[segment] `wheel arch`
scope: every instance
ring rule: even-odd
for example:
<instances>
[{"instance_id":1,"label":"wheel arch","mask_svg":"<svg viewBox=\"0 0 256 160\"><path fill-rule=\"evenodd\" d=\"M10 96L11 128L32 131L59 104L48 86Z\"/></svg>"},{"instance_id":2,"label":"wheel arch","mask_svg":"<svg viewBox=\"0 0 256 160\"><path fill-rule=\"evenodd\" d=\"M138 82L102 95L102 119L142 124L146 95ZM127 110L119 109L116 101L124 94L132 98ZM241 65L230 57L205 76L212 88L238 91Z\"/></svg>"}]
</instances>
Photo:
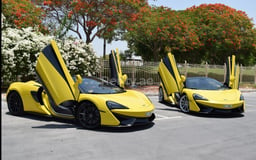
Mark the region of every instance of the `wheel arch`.
<instances>
[{"instance_id":1,"label":"wheel arch","mask_svg":"<svg viewBox=\"0 0 256 160\"><path fill-rule=\"evenodd\" d=\"M7 95L6 93L6 98L7 102L9 98L11 94L11 93L16 92L18 93L22 100L22 97L19 91L20 90L13 88L15 89L12 89L8 90ZM22 101L23 103L23 100Z\"/></svg>"},{"instance_id":2,"label":"wheel arch","mask_svg":"<svg viewBox=\"0 0 256 160\"><path fill-rule=\"evenodd\" d=\"M75 106L76 110L82 103L87 102L91 103L96 106L96 107L99 111L103 110L102 103L99 99L100 98L86 97L88 98L83 98L78 101L76 107Z\"/></svg>"},{"instance_id":3,"label":"wheel arch","mask_svg":"<svg viewBox=\"0 0 256 160\"><path fill-rule=\"evenodd\" d=\"M16 90L9 90L8 94L6 98L7 102L7 104L9 111L12 115L20 116L23 115L25 110L24 109L24 101L20 93ZM10 100L10 96L14 94L14 97L16 93L18 97L15 97L16 100L19 99L18 101L21 102L21 105L15 106L11 105L10 107L10 103L13 103L8 100Z\"/></svg>"},{"instance_id":4,"label":"wheel arch","mask_svg":"<svg viewBox=\"0 0 256 160\"><path fill-rule=\"evenodd\" d=\"M106 125L117 126L121 123L119 121L109 109L106 104L107 99L97 97L97 95L83 95L81 94L79 99L79 103L78 101L75 111L76 112L79 105L84 102L88 102L92 103L96 106L100 113L101 123L101 125Z\"/></svg>"},{"instance_id":5,"label":"wheel arch","mask_svg":"<svg viewBox=\"0 0 256 160\"><path fill-rule=\"evenodd\" d=\"M181 96L186 95L189 101L193 100L194 99L190 99L193 98L193 95L192 97L193 93L191 93L191 91L185 89L180 93L180 97L183 97Z\"/></svg>"},{"instance_id":6,"label":"wheel arch","mask_svg":"<svg viewBox=\"0 0 256 160\"><path fill-rule=\"evenodd\" d=\"M194 92L191 90L184 89L181 95L182 97L185 93L186 94L189 102L189 107L190 111L197 112L201 111L199 110L201 109L197 106L196 102L193 97Z\"/></svg>"},{"instance_id":7,"label":"wheel arch","mask_svg":"<svg viewBox=\"0 0 256 160\"><path fill-rule=\"evenodd\" d=\"M20 91L21 93L21 82L15 82L11 84L8 89L6 93L7 98L11 92L15 91L19 93L21 95Z\"/></svg>"},{"instance_id":8,"label":"wheel arch","mask_svg":"<svg viewBox=\"0 0 256 160\"><path fill-rule=\"evenodd\" d=\"M76 106L76 109L82 104L86 102L91 103L97 107L97 109L98 109L97 105L93 102L91 100L85 99L80 101L79 101Z\"/></svg>"},{"instance_id":9,"label":"wheel arch","mask_svg":"<svg viewBox=\"0 0 256 160\"><path fill-rule=\"evenodd\" d=\"M25 108L24 105L25 107L24 100L24 94L23 96L22 91L19 87L15 87L7 90L9 91L6 93L6 99L8 104L8 102L9 98L11 94L11 93L15 92L18 93L19 97L20 96L22 104L25 110Z\"/></svg>"},{"instance_id":10,"label":"wheel arch","mask_svg":"<svg viewBox=\"0 0 256 160\"><path fill-rule=\"evenodd\" d=\"M95 103L91 102L93 101L87 100L83 100L81 101L77 104L77 105L75 109L75 118L82 127L89 129L93 129L98 128L101 124L102 126L102 120L101 116L102 118L100 111ZM88 114L86 117L82 116L82 119L80 115L83 114L87 113L85 112L81 112L79 111L83 110L81 111L89 109L86 107L88 106L90 108L91 106L96 107L97 111L97 117L99 116L99 118L97 118L97 122L97 123L90 124L91 120L90 118L89 120L86 118L90 117ZM91 108L90 110L87 110L91 113L88 113L94 115L95 115L95 111L91 112ZM87 104L90 104L92 105L89 105ZM82 109L84 108L86 108L86 109ZM91 117L92 118L95 116ZM85 104L88 103L86 104L88 105Z\"/></svg>"}]
</instances>

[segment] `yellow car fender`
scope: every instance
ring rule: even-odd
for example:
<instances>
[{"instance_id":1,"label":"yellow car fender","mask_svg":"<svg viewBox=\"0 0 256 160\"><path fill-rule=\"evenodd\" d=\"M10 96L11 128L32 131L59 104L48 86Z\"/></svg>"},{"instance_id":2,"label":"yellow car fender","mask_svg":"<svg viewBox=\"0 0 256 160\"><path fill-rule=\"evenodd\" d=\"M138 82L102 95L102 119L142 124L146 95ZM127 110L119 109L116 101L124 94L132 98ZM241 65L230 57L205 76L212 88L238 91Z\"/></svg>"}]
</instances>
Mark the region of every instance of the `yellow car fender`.
<instances>
[{"instance_id":1,"label":"yellow car fender","mask_svg":"<svg viewBox=\"0 0 256 160\"><path fill-rule=\"evenodd\" d=\"M101 121L101 125L114 125L112 126L118 125L120 124L119 120L116 118L108 108L106 104L106 102L103 98L99 98L98 95L88 94L80 94L79 99L79 103L83 102L84 101L89 101L93 103L98 109L100 112ZM104 97L104 95L101 96Z\"/></svg>"},{"instance_id":2,"label":"yellow car fender","mask_svg":"<svg viewBox=\"0 0 256 160\"><path fill-rule=\"evenodd\" d=\"M40 84L34 81L30 81L25 83L23 82L15 82L10 85L7 91L7 94L5 95L9 95L10 92L15 91L19 94L22 100L23 106L24 111L29 112L34 112L39 114L50 115L49 111L45 108L46 107L42 105L38 102L33 99L31 92L37 92L40 85Z\"/></svg>"},{"instance_id":3,"label":"yellow car fender","mask_svg":"<svg viewBox=\"0 0 256 160\"><path fill-rule=\"evenodd\" d=\"M200 110L200 108L199 108L194 100L192 94L193 96L193 92L188 89L183 89L183 94L186 94L189 100L189 107L190 111L192 111L199 112Z\"/></svg>"}]
</instances>

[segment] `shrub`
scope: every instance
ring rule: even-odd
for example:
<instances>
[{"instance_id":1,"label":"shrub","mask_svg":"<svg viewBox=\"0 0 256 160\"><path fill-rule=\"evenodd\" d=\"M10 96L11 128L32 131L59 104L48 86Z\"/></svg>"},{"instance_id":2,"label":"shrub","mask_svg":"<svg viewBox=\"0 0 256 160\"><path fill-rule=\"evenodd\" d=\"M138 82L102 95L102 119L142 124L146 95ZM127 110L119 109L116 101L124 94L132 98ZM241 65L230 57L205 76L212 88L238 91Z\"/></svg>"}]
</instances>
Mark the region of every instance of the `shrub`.
<instances>
[{"instance_id":1,"label":"shrub","mask_svg":"<svg viewBox=\"0 0 256 160\"><path fill-rule=\"evenodd\" d=\"M35 78L36 74L34 69L36 65L36 59L40 52L54 37L50 36L46 36L39 32L38 32L31 28L24 28L20 29L12 28L7 28L2 31L2 43L1 48L2 52L1 57L1 64L2 62L1 73L2 73L1 80L2 84L6 85L10 82L18 80L25 81ZM87 44L81 40L79 40L69 37L61 40L57 39L56 41L62 55L71 74L81 74L82 76L87 75L92 75L96 74L99 65L94 51L93 52L92 46Z\"/></svg>"},{"instance_id":2,"label":"shrub","mask_svg":"<svg viewBox=\"0 0 256 160\"><path fill-rule=\"evenodd\" d=\"M15 29L17 28L8 28L2 31L2 43L1 48L2 52L1 57L2 64L1 73L2 73L1 80L2 82L18 80L20 76L20 80L26 80L35 76L34 68L36 64L36 58L43 47L45 47L53 37L49 36L44 36L42 33L33 31L33 29L29 27L30 28Z\"/></svg>"},{"instance_id":3,"label":"shrub","mask_svg":"<svg viewBox=\"0 0 256 160\"><path fill-rule=\"evenodd\" d=\"M99 70L99 66L98 64L99 62L93 49L91 44L87 44L81 40L80 39L76 39L69 37L71 38L67 38L62 41L61 40L57 40L58 45L61 53L64 59L69 70L72 75L79 74L82 76L92 75L96 75L96 74Z\"/></svg>"}]
</instances>

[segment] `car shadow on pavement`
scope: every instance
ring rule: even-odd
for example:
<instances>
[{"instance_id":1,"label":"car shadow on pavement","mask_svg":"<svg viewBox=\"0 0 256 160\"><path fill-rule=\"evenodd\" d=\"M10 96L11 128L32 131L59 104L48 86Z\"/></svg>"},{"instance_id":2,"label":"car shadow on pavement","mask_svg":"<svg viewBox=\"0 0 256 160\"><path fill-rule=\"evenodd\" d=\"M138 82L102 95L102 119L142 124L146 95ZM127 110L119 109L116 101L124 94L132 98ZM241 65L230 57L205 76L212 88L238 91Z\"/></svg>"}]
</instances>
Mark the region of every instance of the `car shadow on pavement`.
<instances>
[{"instance_id":1,"label":"car shadow on pavement","mask_svg":"<svg viewBox=\"0 0 256 160\"><path fill-rule=\"evenodd\" d=\"M154 110L158 110L169 111L173 111L183 113L180 111L181 110L175 107L170 107L168 108L158 108Z\"/></svg>"},{"instance_id":2,"label":"car shadow on pavement","mask_svg":"<svg viewBox=\"0 0 256 160\"><path fill-rule=\"evenodd\" d=\"M171 111L173 111L177 112L182 113L189 116L194 116L204 118L240 118L244 117L244 114L240 113L202 113L194 112L184 113L178 108L174 106L170 106L167 108L159 108L155 110Z\"/></svg>"},{"instance_id":3,"label":"car shadow on pavement","mask_svg":"<svg viewBox=\"0 0 256 160\"><path fill-rule=\"evenodd\" d=\"M21 116L17 116L13 115L8 112L5 113L8 115L13 116L21 118L29 119L37 121L48 122L50 122L50 124L46 124L41 126L32 126L32 128L44 128L51 129L68 128L76 128L76 122L73 120L68 119L64 119L53 117L49 117L35 114L27 113Z\"/></svg>"},{"instance_id":4,"label":"car shadow on pavement","mask_svg":"<svg viewBox=\"0 0 256 160\"><path fill-rule=\"evenodd\" d=\"M41 129L61 129L74 128L83 130L87 130L99 132L132 132L149 129L150 128L154 126L154 123L152 122L147 124L141 125L132 126L116 127L102 126L96 129L87 129L83 128L73 119L65 119L53 117L47 117L45 116L28 113L24 114L26 115L18 116L16 116L16 117L34 120L36 121L49 122L49 124L46 124L38 126L33 126L30 128ZM7 115L13 116L15 115L12 115L8 112L6 112Z\"/></svg>"},{"instance_id":5,"label":"car shadow on pavement","mask_svg":"<svg viewBox=\"0 0 256 160\"><path fill-rule=\"evenodd\" d=\"M223 118L221 119L228 118L241 118L245 116L241 113L208 113L210 114L202 113L192 112L190 113L185 113L185 114L194 116L204 118Z\"/></svg>"},{"instance_id":6,"label":"car shadow on pavement","mask_svg":"<svg viewBox=\"0 0 256 160\"><path fill-rule=\"evenodd\" d=\"M105 132L120 133L134 132L148 129L153 127L155 123L154 122L150 122L150 123L142 125L126 126L117 127L113 126L115 127L103 126L101 127L93 130L93 131L100 132ZM82 127L81 129L83 129Z\"/></svg>"}]
</instances>

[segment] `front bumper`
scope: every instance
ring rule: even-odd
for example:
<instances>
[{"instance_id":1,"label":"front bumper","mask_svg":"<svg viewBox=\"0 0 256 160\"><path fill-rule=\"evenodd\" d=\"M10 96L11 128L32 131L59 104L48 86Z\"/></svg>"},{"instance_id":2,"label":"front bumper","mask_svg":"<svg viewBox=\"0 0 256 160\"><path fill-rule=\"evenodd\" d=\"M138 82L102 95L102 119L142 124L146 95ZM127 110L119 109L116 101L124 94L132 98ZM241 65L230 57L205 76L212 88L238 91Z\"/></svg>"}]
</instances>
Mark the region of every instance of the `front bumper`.
<instances>
[{"instance_id":1,"label":"front bumper","mask_svg":"<svg viewBox=\"0 0 256 160\"><path fill-rule=\"evenodd\" d=\"M241 104L241 105L234 108L229 108L231 109L226 108L222 107L224 108L216 108L212 106L204 105L205 104L196 103L200 110L199 112L204 113L243 113L244 111L244 104Z\"/></svg>"},{"instance_id":2,"label":"front bumper","mask_svg":"<svg viewBox=\"0 0 256 160\"><path fill-rule=\"evenodd\" d=\"M142 118L138 118L126 116L121 115L117 114L114 114L116 118L120 121L120 125L118 126L128 126L143 125L150 123L155 119L155 115L153 112L152 115L150 117Z\"/></svg>"}]
</instances>

